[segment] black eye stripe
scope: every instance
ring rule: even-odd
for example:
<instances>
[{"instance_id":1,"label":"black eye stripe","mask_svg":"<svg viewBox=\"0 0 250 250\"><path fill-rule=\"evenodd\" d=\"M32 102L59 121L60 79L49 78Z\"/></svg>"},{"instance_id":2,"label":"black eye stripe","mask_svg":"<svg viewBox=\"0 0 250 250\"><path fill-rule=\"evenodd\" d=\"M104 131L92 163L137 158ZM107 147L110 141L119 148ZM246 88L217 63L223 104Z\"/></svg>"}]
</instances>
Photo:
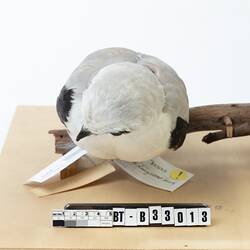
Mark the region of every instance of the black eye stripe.
<instances>
[{"instance_id":1,"label":"black eye stripe","mask_svg":"<svg viewBox=\"0 0 250 250\"><path fill-rule=\"evenodd\" d=\"M125 131L121 131L110 133L111 134L114 136L119 136L123 134L130 133L130 131L129 131L123 130Z\"/></svg>"}]
</instances>

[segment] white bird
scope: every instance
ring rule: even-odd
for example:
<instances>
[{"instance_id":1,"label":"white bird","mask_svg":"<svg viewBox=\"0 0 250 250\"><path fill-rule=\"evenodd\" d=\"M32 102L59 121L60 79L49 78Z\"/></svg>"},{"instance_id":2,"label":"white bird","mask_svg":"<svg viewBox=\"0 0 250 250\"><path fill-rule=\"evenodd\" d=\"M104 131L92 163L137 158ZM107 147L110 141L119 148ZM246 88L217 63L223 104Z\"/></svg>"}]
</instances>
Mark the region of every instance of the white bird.
<instances>
[{"instance_id":1,"label":"white bird","mask_svg":"<svg viewBox=\"0 0 250 250\"><path fill-rule=\"evenodd\" d=\"M95 52L86 57L82 63L76 68L62 89L57 100L57 111L60 118L68 130L70 136L74 143L87 150L90 155L103 159L118 159L133 162L148 160L170 149L177 150L183 143L187 132L189 117L189 110L188 99L185 86L183 82L172 68L158 58L123 48L107 48Z\"/></svg>"}]
</instances>

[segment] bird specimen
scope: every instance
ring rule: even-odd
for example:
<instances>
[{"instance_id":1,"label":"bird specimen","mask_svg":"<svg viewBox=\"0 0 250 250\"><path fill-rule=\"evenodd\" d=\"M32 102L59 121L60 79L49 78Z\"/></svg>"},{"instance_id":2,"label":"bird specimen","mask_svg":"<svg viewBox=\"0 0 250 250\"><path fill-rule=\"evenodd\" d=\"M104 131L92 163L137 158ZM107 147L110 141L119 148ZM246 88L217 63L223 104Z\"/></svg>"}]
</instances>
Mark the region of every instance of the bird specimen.
<instances>
[{"instance_id":1,"label":"bird specimen","mask_svg":"<svg viewBox=\"0 0 250 250\"><path fill-rule=\"evenodd\" d=\"M133 162L138 162L150 159L168 150L176 150L183 144L188 129L189 113L188 97L184 83L170 66L158 58L123 48L107 48L95 52L86 57L83 61L74 71L62 89L57 99L57 112L61 121L66 127L71 138L75 144L87 150L89 154L102 159L118 159Z\"/></svg>"}]
</instances>

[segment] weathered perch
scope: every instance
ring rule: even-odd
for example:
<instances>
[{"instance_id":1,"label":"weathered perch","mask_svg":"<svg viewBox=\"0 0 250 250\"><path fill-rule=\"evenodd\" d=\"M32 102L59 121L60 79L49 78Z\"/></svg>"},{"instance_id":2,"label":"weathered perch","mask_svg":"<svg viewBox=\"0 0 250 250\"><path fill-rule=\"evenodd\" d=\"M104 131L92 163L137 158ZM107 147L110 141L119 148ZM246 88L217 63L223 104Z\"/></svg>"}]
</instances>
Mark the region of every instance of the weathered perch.
<instances>
[{"instance_id":1,"label":"weathered perch","mask_svg":"<svg viewBox=\"0 0 250 250\"><path fill-rule=\"evenodd\" d=\"M245 104L225 104L202 106L190 108L190 117L188 133L191 133L201 131L214 131L216 132L209 133L201 139L206 143L211 143L220 140L233 137L245 136L250 135L250 103ZM69 137L66 130L50 130L49 133L55 135L55 149L56 153L64 154L72 148L74 147L74 143L72 141Z\"/></svg>"},{"instance_id":2,"label":"weathered perch","mask_svg":"<svg viewBox=\"0 0 250 250\"><path fill-rule=\"evenodd\" d=\"M220 130L217 132L210 133L203 137L202 141L206 143L211 143L220 140L233 137L245 136L250 135L250 104L248 103L246 104L225 104L202 106L198 107L190 108L190 119L188 133L197 132L199 131Z\"/></svg>"}]
</instances>

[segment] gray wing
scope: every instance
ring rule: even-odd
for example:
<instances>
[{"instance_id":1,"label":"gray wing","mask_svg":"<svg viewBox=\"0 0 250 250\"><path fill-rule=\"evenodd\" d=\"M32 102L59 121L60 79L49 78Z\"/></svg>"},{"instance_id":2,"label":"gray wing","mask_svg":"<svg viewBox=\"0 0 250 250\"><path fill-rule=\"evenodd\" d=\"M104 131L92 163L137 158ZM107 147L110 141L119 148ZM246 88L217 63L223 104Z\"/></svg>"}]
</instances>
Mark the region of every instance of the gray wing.
<instances>
[{"instance_id":1,"label":"gray wing","mask_svg":"<svg viewBox=\"0 0 250 250\"><path fill-rule=\"evenodd\" d=\"M115 63L124 62L128 61L129 62L135 62L136 64L137 58L137 53L131 50L123 48L108 48L100 50L93 53L86 57L83 61L74 71L66 83L66 88L73 88L77 89L77 92L82 93L86 89L87 89L92 79L96 74L99 70L108 65Z\"/></svg>"},{"instance_id":2,"label":"gray wing","mask_svg":"<svg viewBox=\"0 0 250 250\"><path fill-rule=\"evenodd\" d=\"M155 73L164 88L165 96L165 103L164 110L171 114L177 118L179 116L188 122L189 120L189 109L188 98L185 86L183 81L179 77L175 71L168 65L164 62L157 58L142 54L141 55L139 63L147 67L154 73Z\"/></svg>"},{"instance_id":3,"label":"gray wing","mask_svg":"<svg viewBox=\"0 0 250 250\"><path fill-rule=\"evenodd\" d=\"M158 78L162 85L164 89L165 95L165 104L162 111L169 113L171 116L173 121L172 124L172 131L171 138L169 143L169 147L173 149L179 148L184 142L188 127L189 117L189 107L188 98L185 86L183 81L179 77L175 71L168 65L159 59L148 55L140 54L140 58L139 63L149 68Z\"/></svg>"},{"instance_id":4,"label":"gray wing","mask_svg":"<svg viewBox=\"0 0 250 250\"><path fill-rule=\"evenodd\" d=\"M81 102L82 94L85 89L87 89L92 79L100 69L110 64L128 61L129 62L137 62L137 53L131 50L123 48L108 48L99 50L87 56L73 72L62 89L57 99L56 107L58 115L62 123L67 123L70 112L73 106Z\"/></svg>"}]
</instances>

